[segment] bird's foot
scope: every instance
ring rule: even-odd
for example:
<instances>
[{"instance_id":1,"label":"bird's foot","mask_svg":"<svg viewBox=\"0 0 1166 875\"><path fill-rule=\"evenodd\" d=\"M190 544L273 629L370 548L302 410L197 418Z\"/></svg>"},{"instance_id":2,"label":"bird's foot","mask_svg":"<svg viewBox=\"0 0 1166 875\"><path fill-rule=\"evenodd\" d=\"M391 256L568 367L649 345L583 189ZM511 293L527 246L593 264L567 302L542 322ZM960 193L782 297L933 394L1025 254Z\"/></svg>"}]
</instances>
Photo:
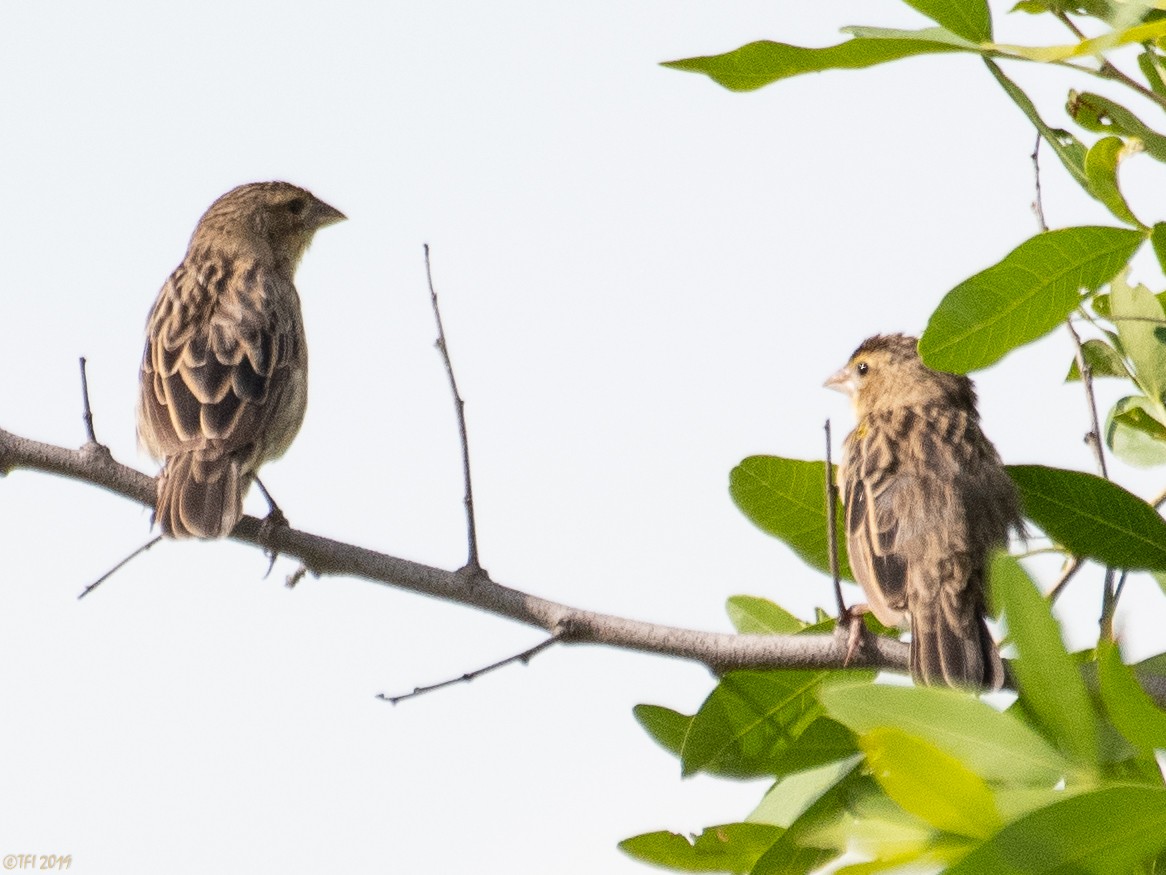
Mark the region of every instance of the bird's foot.
<instances>
[{"instance_id":1,"label":"bird's foot","mask_svg":"<svg viewBox=\"0 0 1166 875\"><path fill-rule=\"evenodd\" d=\"M275 544L275 534L278 529L289 527L289 523L285 515L273 502L268 515L261 521L257 541L270 561L264 577L269 576L279 555L279 551Z\"/></svg>"},{"instance_id":2,"label":"bird's foot","mask_svg":"<svg viewBox=\"0 0 1166 875\"><path fill-rule=\"evenodd\" d=\"M274 534L277 529L283 527L289 527L289 523L286 517L260 479L256 477L255 482L269 506L269 513L261 522L258 537L258 542L269 559L269 565L264 578L270 575L279 553L274 544Z\"/></svg>"},{"instance_id":3,"label":"bird's foot","mask_svg":"<svg viewBox=\"0 0 1166 875\"><path fill-rule=\"evenodd\" d=\"M844 629L847 637L847 648L842 667L848 667L861 646L865 626L861 616L870 612L869 606L864 603L851 605L847 608L843 615L839 617L838 624L839 629Z\"/></svg>"}]
</instances>

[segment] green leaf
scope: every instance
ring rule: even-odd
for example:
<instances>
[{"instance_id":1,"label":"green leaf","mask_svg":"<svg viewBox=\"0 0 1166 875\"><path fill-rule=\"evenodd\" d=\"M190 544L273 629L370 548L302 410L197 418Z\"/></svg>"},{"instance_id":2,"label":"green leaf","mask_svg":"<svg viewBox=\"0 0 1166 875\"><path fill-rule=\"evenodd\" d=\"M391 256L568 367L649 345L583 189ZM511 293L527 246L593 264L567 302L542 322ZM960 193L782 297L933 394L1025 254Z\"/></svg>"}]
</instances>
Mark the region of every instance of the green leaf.
<instances>
[{"instance_id":1,"label":"green leaf","mask_svg":"<svg viewBox=\"0 0 1166 875\"><path fill-rule=\"evenodd\" d=\"M759 823L732 823L708 828L693 838L665 831L644 834L621 841L618 847L630 856L647 863L688 872L748 872L764 852L778 840L784 831L780 828Z\"/></svg>"},{"instance_id":2,"label":"green leaf","mask_svg":"<svg viewBox=\"0 0 1166 875\"><path fill-rule=\"evenodd\" d=\"M1048 46L994 45L993 49L1007 56L1045 63L1054 63L1076 58L1100 56L1113 49L1132 43L1146 43L1166 37L1166 21L1156 20L1129 26L1131 20L1141 20L1139 14L1136 19L1115 16L1113 30L1093 38L1085 38L1070 44Z\"/></svg>"},{"instance_id":3,"label":"green leaf","mask_svg":"<svg viewBox=\"0 0 1166 875\"><path fill-rule=\"evenodd\" d=\"M964 281L946 295L932 316L918 346L924 362L933 368L962 374L989 366L1015 348L1043 336L1064 321L1080 302L1080 290L1094 291L1110 280L1125 266L1145 237L1140 231L1108 227L1076 227L1043 233L1026 241L997 264Z\"/></svg>"},{"instance_id":4,"label":"green leaf","mask_svg":"<svg viewBox=\"0 0 1166 875\"><path fill-rule=\"evenodd\" d=\"M1150 237L1152 247L1161 269L1166 272L1166 222L1158 222L1153 226Z\"/></svg>"},{"instance_id":5,"label":"green leaf","mask_svg":"<svg viewBox=\"0 0 1166 875\"><path fill-rule=\"evenodd\" d=\"M1138 862L1154 856L1166 848L1166 789L1135 786L1116 786L1076 795L1025 816L1006 827L948 870L945 875L1063 875L1067 873L1130 873Z\"/></svg>"},{"instance_id":6,"label":"green leaf","mask_svg":"<svg viewBox=\"0 0 1166 875\"><path fill-rule=\"evenodd\" d=\"M1024 707L1039 720L1059 746L1081 763L1091 766L1098 763L1099 753L1094 710L1078 667L1064 647L1059 626L1047 602L1015 558L1001 551L992 560L989 576L993 604L1003 613L1011 639L1016 647L1019 658L1011 662L1011 670L1016 679Z\"/></svg>"},{"instance_id":7,"label":"green leaf","mask_svg":"<svg viewBox=\"0 0 1166 875\"><path fill-rule=\"evenodd\" d=\"M661 747L679 757L693 718L662 706L641 704L633 708L633 715L645 730Z\"/></svg>"},{"instance_id":8,"label":"green leaf","mask_svg":"<svg viewBox=\"0 0 1166 875\"><path fill-rule=\"evenodd\" d=\"M772 770L779 775L788 775L848 758L858 752L857 738L847 727L827 717L819 717L802 732L776 760Z\"/></svg>"},{"instance_id":9,"label":"green leaf","mask_svg":"<svg viewBox=\"0 0 1166 875\"><path fill-rule=\"evenodd\" d=\"M782 540L804 561L812 567L825 572L829 571L825 487L825 467L823 462L812 462L768 456L753 456L743 460L730 474L730 495L741 511L760 529ZM845 547L845 528L842 504L838 501L835 508L840 571L844 579L853 580L848 564Z\"/></svg>"},{"instance_id":10,"label":"green leaf","mask_svg":"<svg viewBox=\"0 0 1166 875\"><path fill-rule=\"evenodd\" d=\"M1009 12L1023 12L1034 15L1052 12L1070 12L1080 14L1088 14L1106 21L1110 21L1111 13L1107 5L1107 0L1019 0Z\"/></svg>"},{"instance_id":11,"label":"green leaf","mask_svg":"<svg viewBox=\"0 0 1166 875\"><path fill-rule=\"evenodd\" d=\"M900 873L907 871L932 872L942 871L943 865L965 855L969 848L965 847L962 852L952 853L953 836L939 836L934 828L896 805L876 786L875 791L848 804L848 812L834 827L837 844L865 858L870 858L870 862L849 865L833 870L834 875L874 875L885 872ZM960 844L970 844L965 839Z\"/></svg>"},{"instance_id":12,"label":"green leaf","mask_svg":"<svg viewBox=\"0 0 1166 875\"><path fill-rule=\"evenodd\" d=\"M751 875L808 875L819 870L823 866L841 855L840 850L802 846L787 838L788 832L766 852L751 871Z\"/></svg>"},{"instance_id":13,"label":"green leaf","mask_svg":"<svg viewBox=\"0 0 1166 875\"><path fill-rule=\"evenodd\" d=\"M1138 57L1139 67L1153 91L1160 96L1166 95L1166 84L1163 80L1162 71L1160 64L1161 58L1152 47L1147 46L1143 52Z\"/></svg>"},{"instance_id":14,"label":"green leaf","mask_svg":"<svg viewBox=\"0 0 1166 875\"><path fill-rule=\"evenodd\" d=\"M992 38L992 25L989 9L985 0L905 0L908 4L946 29L974 43L990 42Z\"/></svg>"},{"instance_id":15,"label":"green leaf","mask_svg":"<svg viewBox=\"0 0 1166 875\"><path fill-rule=\"evenodd\" d=\"M1133 667L1141 685L1161 692L1166 686L1166 653L1160 653L1138 663ZM1166 594L1166 579L1166 575L1153 575L1161 579L1157 581Z\"/></svg>"},{"instance_id":16,"label":"green leaf","mask_svg":"<svg viewBox=\"0 0 1166 875\"><path fill-rule=\"evenodd\" d=\"M1159 300L1142 285L1130 286L1122 276L1113 278L1110 291L1110 319L1116 326L1126 355L1133 365L1135 379L1143 391L1162 413L1162 418L1166 419L1166 408L1162 405L1166 396L1166 315Z\"/></svg>"},{"instance_id":17,"label":"green leaf","mask_svg":"<svg viewBox=\"0 0 1166 875\"><path fill-rule=\"evenodd\" d=\"M1091 93L1080 93L1070 90L1066 109L1070 115L1083 127L1094 132L1119 135L1138 139L1143 144L1146 152L1159 161L1166 161L1166 137L1152 130L1128 109L1102 96Z\"/></svg>"},{"instance_id":18,"label":"green leaf","mask_svg":"<svg viewBox=\"0 0 1166 875\"><path fill-rule=\"evenodd\" d=\"M954 48L971 52L980 51L980 47L946 29L939 27L920 29L903 29L868 26L845 26L840 31L856 38L888 41L917 40L940 43Z\"/></svg>"},{"instance_id":19,"label":"green leaf","mask_svg":"<svg viewBox=\"0 0 1166 875\"><path fill-rule=\"evenodd\" d=\"M1145 659L1135 665L1136 671L1139 677L1147 676L1166 680L1166 653L1160 653Z\"/></svg>"},{"instance_id":20,"label":"green leaf","mask_svg":"<svg viewBox=\"0 0 1166 875\"><path fill-rule=\"evenodd\" d=\"M1104 137L1096 142L1088 151L1085 161L1085 170L1091 192L1119 220L1148 231L1149 229L1133 214L1120 190L1117 179L1117 169L1120 162L1127 153L1125 143L1118 137Z\"/></svg>"},{"instance_id":21,"label":"green leaf","mask_svg":"<svg viewBox=\"0 0 1166 875\"><path fill-rule=\"evenodd\" d=\"M1099 681L1101 697L1111 721L1126 739L1143 751L1166 749L1166 714L1158 708L1139 684L1132 669L1122 662L1120 651L1114 643L1103 640L1098 645Z\"/></svg>"},{"instance_id":22,"label":"green leaf","mask_svg":"<svg viewBox=\"0 0 1166 875\"><path fill-rule=\"evenodd\" d=\"M1142 402L1135 406L1126 405L1120 413L1115 413L1113 419L1123 424L1142 432L1157 441L1166 441L1166 426L1155 418L1150 411L1151 399L1143 398L1128 399Z\"/></svg>"},{"instance_id":23,"label":"green leaf","mask_svg":"<svg viewBox=\"0 0 1166 875\"><path fill-rule=\"evenodd\" d=\"M959 760L920 738L895 728L883 727L874 729L860 737L860 745L867 755L867 762L872 774L890 798L907 811L944 831L980 839L987 838L998 830L1002 824L992 793L983 779L964 766Z\"/></svg>"},{"instance_id":24,"label":"green leaf","mask_svg":"<svg viewBox=\"0 0 1166 875\"><path fill-rule=\"evenodd\" d=\"M1007 466L1008 472L1020 490L1025 514L1051 537L1075 555L1094 559L1107 566L1140 570L1166 570L1166 522L1148 503L1116 484L1088 473L1035 465Z\"/></svg>"},{"instance_id":25,"label":"green leaf","mask_svg":"<svg viewBox=\"0 0 1166 875\"><path fill-rule=\"evenodd\" d=\"M1104 428L1106 444L1117 456L1128 464L1140 467L1150 467L1166 464L1166 427L1157 417L1157 410L1150 400L1142 396L1128 396L1119 400L1110 411Z\"/></svg>"},{"instance_id":26,"label":"green leaf","mask_svg":"<svg viewBox=\"0 0 1166 875\"><path fill-rule=\"evenodd\" d=\"M726 609L730 619L739 634L792 634L800 631L808 625L773 602L763 598L744 595L731 596L727 601Z\"/></svg>"},{"instance_id":27,"label":"green leaf","mask_svg":"<svg viewBox=\"0 0 1166 875\"><path fill-rule=\"evenodd\" d=\"M748 817L748 821L765 823L784 828L790 828L816 803L856 769L863 759L856 749L849 757L782 777L768 790L758 805Z\"/></svg>"},{"instance_id":28,"label":"green leaf","mask_svg":"<svg viewBox=\"0 0 1166 875\"><path fill-rule=\"evenodd\" d=\"M893 727L925 740L955 758L986 781L1004 784L1052 786L1074 768L1039 735L1011 714L999 712L970 694L946 689L881 685L830 684L819 691L818 697L829 715L861 735L881 727Z\"/></svg>"},{"instance_id":29,"label":"green leaf","mask_svg":"<svg viewBox=\"0 0 1166 875\"><path fill-rule=\"evenodd\" d=\"M695 715L681 752L682 773L686 776L702 771L737 777L751 777L776 774L778 761L796 739L822 712L814 693L826 673L813 671L737 671L726 674Z\"/></svg>"},{"instance_id":30,"label":"green leaf","mask_svg":"<svg viewBox=\"0 0 1166 875\"><path fill-rule=\"evenodd\" d=\"M1099 339L1088 339L1082 343L1082 355L1089 368L1092 377L1119 377L1128 379L1130 375L1120 354L1110 345ZM1067 375L1065 381L1070 382L1080 381L1081 375L1075 357Z\"/></svg>"},{"instance_id":31,"label":"green leaf","mask_svg":"<svg viewBox=\"0 0 1166 875\"><path fill-rule=\"evenodd\" d=\"M1091 789L1090 785L1080 784L1062 788L1044 787L1002 787L996 790L994 797L1001 815L1005 822L1010 822L1034 811L1063 800L1068 796Z\"/></svg>"},{"instance_id":32,"label":"green leaf","mask_svg":"<svg viewBox=\"0 0 1166 875\"><path fill-rule=\"evenodd\" d=\"M1020 11L1035 15L1051 12L1063 12L1081 15L1087 15L1111 24L1115 16L1109 0L1021 0L1009 11Z\"/></svg>"},{"instance_id":33,"label":"green leaf","mask_svg":"<svg viewBox=\"0 0 1166 875\"><path fill-rule=\"evenodd\" d=\"M1052 128L1043 121L1032 102L1024 92L1004 74L994 62L985 57L984 63L1006 92L1038 130L1044 140L1048 143L1072 177L1086 192L1090 191L1084 168L1086 149L1083 144L1067 131Z\"/></svg>"},{"instance_id":34,"label":"green leaf","mask_svg":"<svg viewBox=\"0 0 1166 875\"><path fill-rule=\"evenodd\" d=\"M938 28L918 32L911 38L892 39L872 38L854 38L846 42L826 48L807 48L769 41L753 42L728 53L664 62L662 66L680 70L703 73L725 88L735 91L755 90L779 80L801 74L832 69L852 69L863 68L915 55L970 50L967 46L959 45L952 41L952 35Z\"/></svg>"},{"instance_id":35,"label":"green leaf","mask_svg":"<svg viewBox=\"0 0 1166 875\"><path fill-rule=\"evenodd\" d=\"M806 875L839 856L845 848L838 845L824 828L838 821L851 794L870 780L857 771L862 758L856 755L847 760L805 773L792 775L779 782L768 794L750 818L776 816L787 820L800 811L782 836L757 862L750 875ZM779 805L781 812L775 811L774 804L787 800L789 804Z\"/></svg>"}]
</instances>

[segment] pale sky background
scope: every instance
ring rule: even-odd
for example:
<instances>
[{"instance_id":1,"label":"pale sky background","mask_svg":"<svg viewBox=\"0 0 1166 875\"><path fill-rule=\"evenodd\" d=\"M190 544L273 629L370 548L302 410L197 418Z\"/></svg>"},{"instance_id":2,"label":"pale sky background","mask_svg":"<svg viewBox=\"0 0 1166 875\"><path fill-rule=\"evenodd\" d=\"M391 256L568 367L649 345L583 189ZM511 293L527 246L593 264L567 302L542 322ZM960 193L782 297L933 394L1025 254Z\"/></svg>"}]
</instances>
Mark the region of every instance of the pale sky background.
<instances>
[{"instance_id":1,"label":"pale sky background","mask_svg":"<svg viewBox=\"0 0 1166 875\"><path fill-rule=\"evenodd\" d=\"M754 452L820 459L823 420L833 418L837 441L853 425L844 399L820 386L869 333L920 330L943 293L1032 235L1032 129L975 57L938 56L787 81L743 96L657 62L724 51L761 37L826 46L844 24L927 25L898 3L653 2L564 4L539 1L439 2L8 4L0 37L0 240L0 427L61 445L83 443L77 357L86 355L98 436L120 461L156 470L135 448L133 413L145 314L209 202L238 183L282 178L307 187L351 218L320 233L298 275L311 349L311 404L296 444L262 475L296 527L451 569L465 560L456 429L426 292L421 244L428 242L470 426L483 563L500 582L565 603L663 623L727 631L723 602L735 593L763 594L804 615L831 601L829 584L739 515L726 492L730 468ZM700 665L593 647L557 648L522 666L394 707L374 698L457 675L533 645L542 633L464 608L356 580L329 578L282 586L296 563L283 558L267 580L259 551L230 543L161 544L79 604L83 586L148 537L149 512L94 488L21 470L0 481L0 853L72 854L74 873L634 873L651 871L617 851L618 840L662 827L685 832L746 817L767 785L680 778L678 763L650 742L630 713L642 701L693 712L713 685ZM1062 330L977 377L986 427L1008 463L1041 462L1092 470L1081 390L1060 385L1071 351ZM1133 657L1161 650L1162 598L1145 575L1131 582L1118 619ZM1045 154L1045 205L1050 225L1116 224ZM1060 605L1075 647L1095 634L1100 572L1090 568ZM1057 126L1067 87L1098 89L1095 80L1008 65ZM1161 220L1163 167L1142 155L1122 169L1136 211ZM1115 465L1120 482L1148 497L1164 476ZM1020 16L998 25L1001 42L1043 38ZM1136 278L1161 290L1163 278L1148 257Z\"/></svg>"}]
</instances>

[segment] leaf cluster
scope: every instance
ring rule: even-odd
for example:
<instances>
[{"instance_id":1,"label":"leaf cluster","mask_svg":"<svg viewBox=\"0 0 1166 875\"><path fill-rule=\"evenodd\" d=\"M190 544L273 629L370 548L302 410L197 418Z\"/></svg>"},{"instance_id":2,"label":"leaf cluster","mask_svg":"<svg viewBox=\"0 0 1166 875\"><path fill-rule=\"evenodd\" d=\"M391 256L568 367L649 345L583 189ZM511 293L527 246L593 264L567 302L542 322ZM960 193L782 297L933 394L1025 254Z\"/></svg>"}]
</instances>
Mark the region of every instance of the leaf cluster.
<instances>
[{"instance_id":1,"label":"leaf cluster","mask_svg":"<svg viewBox=\"0 0 1166 875\"><path fill-rule=\"evenodd\" d=\"M966 692L872 683L870 673L833 671L742 671L726 674L693 716L659 706L638 705L635 717L661 746L679 758L684 775L703 773L732 778L772 777L773 783L756 808L740 822L709 827L693 838L662 830L626 839L620 848L637 859L685 872L808 873L852 851L868 860L835 870L850 875L923 865L953 873L1160 872L1166 868L1166 785L1153 752L1166 747L1166 718L1140 685L1166 676L1166 661L1160 658L1132 667L1124 664L1115 645L1104 641L1094 655L1068 654L1047 603L1015 559L1002 553L992 565L993 597L1009 627L1017 656L1010 662L1019 696L1004 712ZM769 601L737 596L729 601L729 613L740 632L793 634L830 627L831 621L804 623ZM1094 672L1081 671L1087 659L1097 658Z\"/></svg>"},{"instance_id":2,"label":"leaf cluster","mask_svg":"<svg viewBox=\"0 0 1166 875\"><path fill-rule=\"evenodd\" d=\"M774 780L758 807L741 822L711 827L693 838L662 831L628 839L620 847L641 860L683 871L809 873L852 851L866 861L831 870L851 875L895 870L991 873L1166 872L1166 784L1154 751L1166 750L1166 716L1143 689L1166 690L1166 655L1126 666L1106 624L1130 571L1150 571L1166 587L1166 523L1157 507L1102 476L1035 465L1010 466L1028 517L1075 569L1087 559L1106 568L1102 634L1094 650L1068 654L1050 604L1015 558L1001 553L991 566L991 600L1008 632L1015 701L989 703L962 692L881 684L862 671L738 671L724 676L695 715L642 704L635 715L656 741L680 760L683 773ZM1045 17L1071 34L1063 44L1019 45L1001 41L986 0L903 0L931 22L918 30L848 26L846 41L820 49L760 40L726 53L668 62L667 67L704 74L727 89L745 92L804 73L867 67L926 54L975 54L1079 188L1117 222L1055 229L1042 231L943 295L918 346L927 365L965 374L994 364L1066 323L1079 343L1066 380L1084 381L1091 404L1094 378L1125 380L1130 389L1107 414L1099 441L1123 461L1142 467L1166 465L1166 295L1129 280L1131 260L1147 243L1166 271L1166 221L1149 221L1131 206L1118 177L1124 160L1166 161L1166 139L1138 114L1166 112L1166 12L1150 2L1023 0L1012 11ZM841 529L842 507L825 499L826 464L764 455L744 459L730 474L730 494L747 518L819 571L828 571L828 517ZM1049 65L1126 89L1135 103L1126 105L1092 91L1069 90L1064 110L1080 134L1052 125L1001 65ZM799 634L833 628L824 614L808 624L763 598L737 596L727 606L738 631L753 634ZM1136 58L1139 79L1120 70L1110 58L1117 49ZM840 577L850 579L844 546L838 544Z\"/></svg>"}]
</instances>

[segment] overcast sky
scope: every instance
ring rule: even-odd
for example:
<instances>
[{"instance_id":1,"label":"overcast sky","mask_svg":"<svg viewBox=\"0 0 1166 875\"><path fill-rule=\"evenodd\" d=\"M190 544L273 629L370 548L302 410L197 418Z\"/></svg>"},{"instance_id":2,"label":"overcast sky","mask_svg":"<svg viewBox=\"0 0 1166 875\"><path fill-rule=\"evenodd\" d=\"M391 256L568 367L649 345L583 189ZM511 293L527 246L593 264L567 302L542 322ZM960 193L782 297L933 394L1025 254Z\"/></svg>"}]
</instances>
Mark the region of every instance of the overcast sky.
<instances>
[{"instance_id":1,"label":"overcast sky","mask_svg":"<svg viewBox=\"0 0 1166 875\"><path fill-rule=\"evenodd\" d=\"M440 2L198 3L9 4L0 36L0 241L0 427L61 445L83 443L77 357L85 354L98 436L122 462L157 470L135 447L134 407L145 314L209 202L238 183L282 178L306 187L350 216L319 234L298 275L311 352L311 401L299 439L262 477L296 527L452 570L465 558L457 433L426 294L422 244L428 242L471 431L482 562L499 582L572 605L664 623L727 631L723 602L736 592L767 596L804 615L832 603L829 584L739 515L727 495L729 469L751 453L821 458L823 421L831 416L837 441L852 424L845 400L821 385L869 333L920 330L943 293L1032 235L1032 129L975 57L931 56L864 72L829 72L738 95L657 62L724 51L761 37L826 46L844 24L927 25L902 4L646 1L628 3ZM0 777L0 853L72 854L74 873L631 873L648 871L616 850L618 840L653 829L693 830L746 817L766 785L690 779L634 723L632 706L649 701L692 713L713 685L701 666L592 647L555 648L523 666L393 707L375 698L460 674L537 643L538 630L363 581L329 578L283 587L296 563L283 558L267 580L259 551L231 543L163 543L79 604L81 588L150 536L148 510L93 488L21 470L0 481ZM1071 352L1063 330L977 376L986 429L1009 463L1042 462L1092 471L1081 390L1061 385ZM1163 610L1153 582L1132 580L1117 620L1133 657L1158 652ZM1047 157L1044 206L1051 226L1115 223ZM1061 604L1074 647L1095 635L1099 572L1088 570ZM1097 88L1091 80L1009 66L1058 126L1067 87ZM1135 210L1160 220L1162 166L1141 155L1122 169ZM1159 491L1162 475L1114 466L1119 480L1144 496ZM1009 15L997 29L1002 42L1039 38L1025 19ZM1159 271L1146 259L1135 278L1162 289Z\"/></svg>"}]
</instances>

